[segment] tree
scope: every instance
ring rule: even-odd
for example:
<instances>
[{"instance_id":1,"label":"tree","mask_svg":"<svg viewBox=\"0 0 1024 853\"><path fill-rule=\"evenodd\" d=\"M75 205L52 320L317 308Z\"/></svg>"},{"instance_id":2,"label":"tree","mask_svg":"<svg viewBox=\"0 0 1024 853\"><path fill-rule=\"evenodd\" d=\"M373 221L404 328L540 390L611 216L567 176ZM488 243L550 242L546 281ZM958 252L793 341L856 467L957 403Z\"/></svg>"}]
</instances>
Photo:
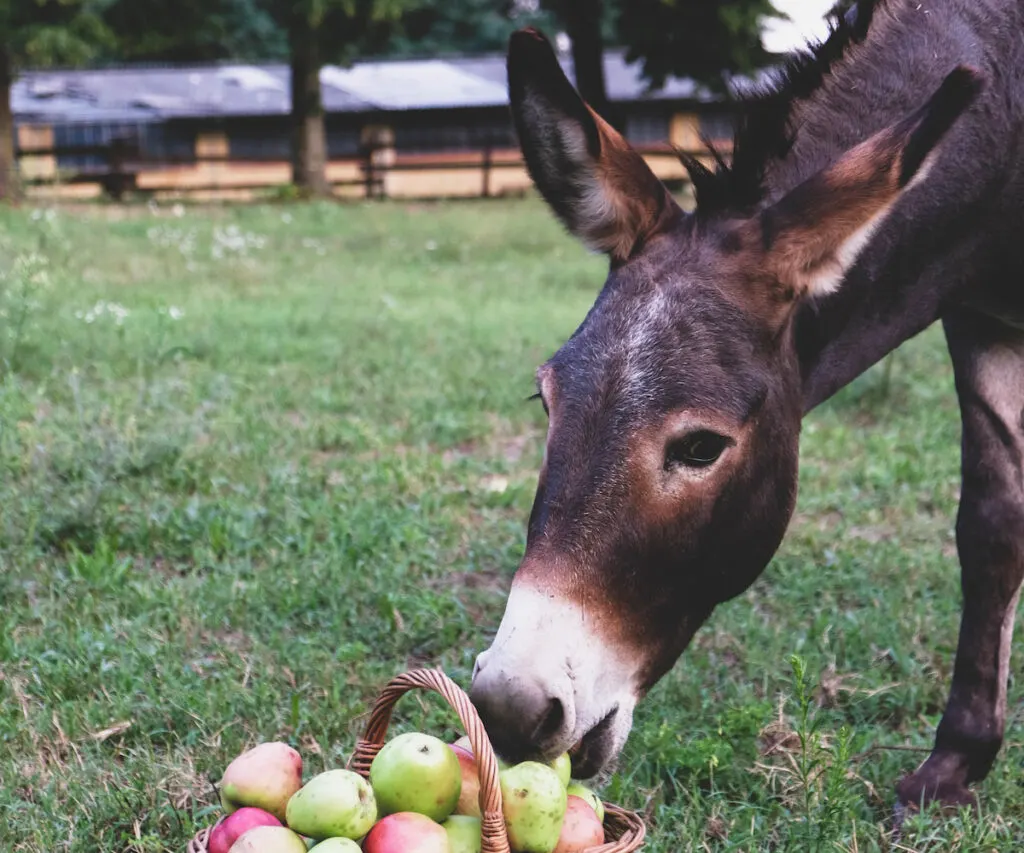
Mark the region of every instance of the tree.
<instances>
[{"instance_id":1,"label":"tree","mask_svg":"<svg viewBox=\"0 0 1024 853\"><path fill-rule=\"evenodd\" d=\"M309 195L326 195L331 192L326 177L327 152L319 74L327 56L340 59L372 40L375 30L386 26L401 7L400 0L151 0L144 4L134 0L112 0L106 16L118 38L118 57L130 60L194 61L226 58L287 59L291 70L292 175L294 183Z\"/></svg>"},{"instance_id":2,"label":"tree","mask_svg":"<svg viewBox=\"0 0 1024 853\"><path fill-rule=\"evenodd\" d=\"M404 13L415 5L416 0L267 0L279 24L287 31L291 74L292 114L292 164L293 182L305 195L325 196L331 193L326 176L327 151L320 78L320 71L326 61L347 62L359 55L381 49Z\"/></svg>"},{"instance_id":3,"label":"tree","mask_svg":"<svg viewBox=\"0 0 1024 853\"><path fill-rule=\"evenodd\" d=\"M383 50L390 56L435 56L447 54L466 54L503 52L507 47L509 36L513 29L528 26L538 27L552 33L559 25L554 15L541 7L539 0L439 0L420 0L416 6L405 11L398 26L394 28Z\"/></svg>"},{"instance_id":4,"label":"tree","mask_svg":"<svg viewBox=\"0 0 1024 853\"><path fill-rule=\"evenodd\" d=\"M563 24L571 43L573 63L576 86L584 100L603 117L614 125L619 126L619 116L615 114L608 98L604 70L604 49L610 35L605 4L600 0L547 0L547 5L558 17ZM610 37L614 41L617 37L617 33Z\"/></svg>"},{"instance_id":5,"label":"tree","mask_svg":"<svg viewBox=\"0 0 1024 853\"><path fill-rule=\"evenodd\" d=\"M748 74L774 61L776 57L765 50L761 42L761 29L766 18L781 16L769 0L621 0L617 22L618 35L627 47L627 61L641 60L644 77L656 88L661 87L668 76L690 77L720 88L728 74Z\"/></svg>"},{"instance_id":6,"label":"tree","mask_svg":"<svg viewBox=\"0 0 1024 853\"><path fill-rule=\"evenodd\" d=\"M0 0L0 199L8 199L18 194L15 154L15 129L11 103L11 90L19 70L27 66L38 67L59 64L81 64L94 58L110 45L111 35L101 17L103 0Z\"/></svg>"},{"instance_id":7,"label":"tree","mask_svg":"<svg viewBox=\"0 0 1024 853\"><path fill-rule=\"evenodd\" d=\"M107 58L122 61L156 61L177 62L228 59L284 59L287 55L287 38L264 4L257 0L107 0L104 20L117 41Z\"/></svg>"}]
</instances>

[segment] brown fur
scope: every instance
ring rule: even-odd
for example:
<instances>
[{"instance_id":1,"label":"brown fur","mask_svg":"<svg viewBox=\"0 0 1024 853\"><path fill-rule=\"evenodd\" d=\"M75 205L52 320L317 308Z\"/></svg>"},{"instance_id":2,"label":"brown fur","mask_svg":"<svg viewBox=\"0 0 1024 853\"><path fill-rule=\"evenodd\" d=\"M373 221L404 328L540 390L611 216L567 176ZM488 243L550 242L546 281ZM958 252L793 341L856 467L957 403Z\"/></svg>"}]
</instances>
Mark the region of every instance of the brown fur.
<instances>
[{"instance_id":1,"label":"brown fur","mask_svg":"<svg viewBox=\"0 0 1024 853\"><path fill-rule=\"evenodd\" d=\"M538 32L516 34L509 49L510 98L526 161L541 193L572 233L610 253L606 285L579 329L543 367L539 382L551 415L544 462L528 527L526 554L517 580L584 604L615 651L630 649L640 695L669 668L716 605L743 592L762 571L782 539L795 502L800 418L909 337L942 318L950 341L964 421L963 500L957 525L965 607L951 694L931 759L899 786L900 801L969 802L969 785L986 775L1002 740L1010 627L1024 569L1024 386L1020 381L1024 319L1024 247L1019 234L1024 198L1024 157L1018 144L1024 109L1017 82L1024 74L1024 7L1014 0L864 0L854 21L842 25L816 56L791 68L777 92L757 105L738 137L734 164L713 174L692 165L699 209L685 217L625 142L582 103ZM551 723L543 682L505 701L497 678L473 697L502 721L503 747L520 755L542 749L566 748L573 731ZM597 738L579 771L592 772L608 760L608 739ZM561 691L553 723L576 718L565 705L576 693ZM556 675L584 697L571 672Z\"/></svg>"}]
</instances>

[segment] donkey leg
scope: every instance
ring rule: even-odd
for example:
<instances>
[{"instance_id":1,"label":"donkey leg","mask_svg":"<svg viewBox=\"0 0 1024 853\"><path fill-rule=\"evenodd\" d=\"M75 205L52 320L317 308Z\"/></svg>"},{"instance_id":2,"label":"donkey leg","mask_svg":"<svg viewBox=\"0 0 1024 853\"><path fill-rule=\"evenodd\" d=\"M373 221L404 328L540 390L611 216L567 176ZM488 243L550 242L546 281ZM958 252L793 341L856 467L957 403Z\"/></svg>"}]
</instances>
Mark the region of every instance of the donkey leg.
<instances>
[{"instance_id":1,"label":"donkey leg","mask_svg":"<svg viewBox=\"0 0 1024 853\"><path fill-rule=\"evenodd\" d=\"M985 778L1002 743L1006 711L1006 691L1013 624L1024 571L1024 333L990 318L965 313L944 321L962 414L962 495L957 521L957 542L962 570L963 611L951 691L930 757L898 786L899 802L907 807L934 800L950 805L975 803L967 785Z\"/></svg>"}]
</instances>

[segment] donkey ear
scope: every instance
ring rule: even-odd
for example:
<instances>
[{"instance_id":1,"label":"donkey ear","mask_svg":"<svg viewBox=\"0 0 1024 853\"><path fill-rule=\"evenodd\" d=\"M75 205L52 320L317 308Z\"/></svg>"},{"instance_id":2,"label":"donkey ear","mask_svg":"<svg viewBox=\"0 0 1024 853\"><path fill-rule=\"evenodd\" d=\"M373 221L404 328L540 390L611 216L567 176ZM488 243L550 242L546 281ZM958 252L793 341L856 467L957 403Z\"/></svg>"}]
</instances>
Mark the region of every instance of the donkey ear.
<instances>
[{"instance_id":1,"label":"donkey ear","mask_svg":"<svg viewBox=\"0 0 1024 853\"><path fill-rule=\"evenodd\" d=\"M526 165L538 189L568 230L590 247L609 254L614 262L629 258L644 241L667 226L679 209L667 190L622 136L586 105L566 77L547 39L532 27L511 35L508 58L509 92L513 116Z\"/></svg>"},{"instance_id":2,"label":"donkey ear","mask_svg":"<svg viewBox=\"0 0 1024 853\"><path fill-rule=\"evenodd\" d=\"M747 225L756 229L766 251L765 266L790 297L826 295L836 289L903 192L926 177L933 163L936 146L982 88L980 73L962 66L952 71L925 106L908 118L880 132L847 152L834 164L801 184Z\"/></svg>"}]
</instances>

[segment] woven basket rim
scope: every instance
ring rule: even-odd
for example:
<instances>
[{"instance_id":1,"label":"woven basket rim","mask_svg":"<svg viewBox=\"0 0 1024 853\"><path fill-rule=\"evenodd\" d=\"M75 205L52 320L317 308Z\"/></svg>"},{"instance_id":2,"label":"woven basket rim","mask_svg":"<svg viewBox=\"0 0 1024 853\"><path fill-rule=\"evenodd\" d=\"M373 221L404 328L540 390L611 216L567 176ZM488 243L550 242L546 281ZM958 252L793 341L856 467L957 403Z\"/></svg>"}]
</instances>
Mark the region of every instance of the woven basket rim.
<instances>
[{"instance_id":1,"label":"woven basket rim","mask_svg":"<svg viewBox=\"0 0 1024 853\"><path fill-rule=\"evenodd\" d=\"M393 708L401 696L414 689L426 689L440 694L457 713L470 740L481 776L480 805L483 816L483 853L509 853L510 849L501 810L501 797L496 756L482 723L467 694L440 669L414 669L392 678L377 698L364 731L349 762L349 767L367 779L373 758L385 741ZM646 828L639 814L610 803L604 803L605 811L604 825L606 836L615 835L601 845L588 848L582 853L632 853L642 847L646 834ZM186 853L207 853L212 826L196 833L186 849Z\"/></svg>"}]
</instances>

